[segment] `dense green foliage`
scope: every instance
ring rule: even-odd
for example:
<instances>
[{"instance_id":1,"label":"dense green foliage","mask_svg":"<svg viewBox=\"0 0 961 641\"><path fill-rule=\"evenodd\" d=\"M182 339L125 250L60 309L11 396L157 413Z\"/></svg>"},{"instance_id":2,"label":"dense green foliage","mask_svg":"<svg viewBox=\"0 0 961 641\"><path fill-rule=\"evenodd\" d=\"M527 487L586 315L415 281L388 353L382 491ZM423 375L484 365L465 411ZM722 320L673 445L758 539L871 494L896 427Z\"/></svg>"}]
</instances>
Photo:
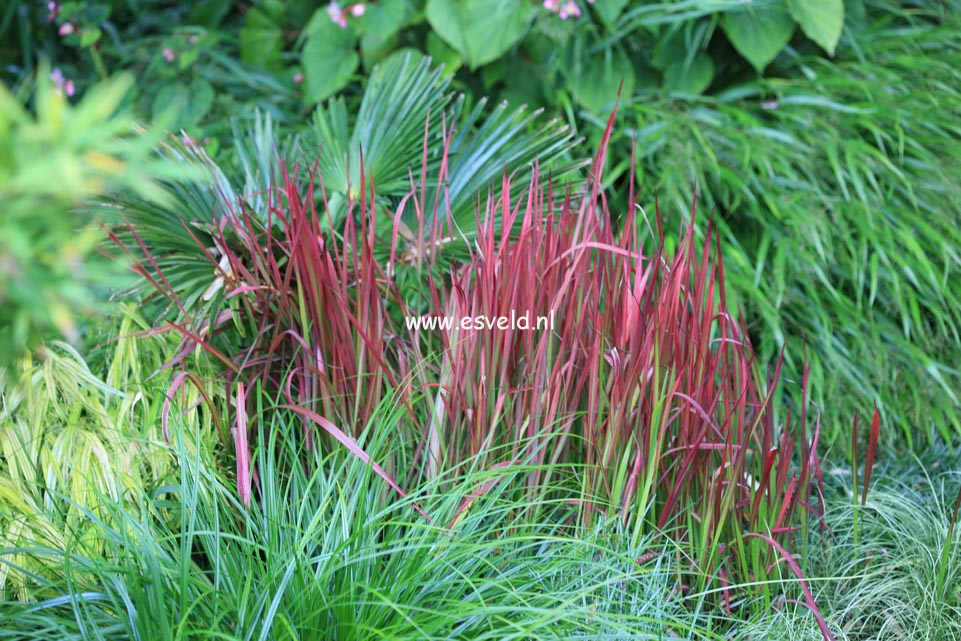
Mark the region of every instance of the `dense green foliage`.
<instances>
[{"instance_id":1,"label":"dense green foliage","mask_svg":"<svg viewBox=\"0 0 961 641\"><path fill-rule=\"evenodd\" d=\"M959 381L958 213L961 189L947 172L958 160L957 104L958 16L956 2L849 0L739 2L728 0L629 3L622 0L547 2L355 2L310 8L300 3L268 0L240 8L219 0L189 6L158 0L134 4L67 2L50 9L10 2L0 24L8 48L0 52L11 80L32 69L42 55L51 59L80 94L112 68L133 69L140 80L126 97L145 118L166 115L213 156L234 131L228 121L262 110L284 131L302 131L315 105L340 92L342 99L319 112L320 149L343 149L339 109L356 109L367 72L395 52L417 50L444 64L444 77L465 94L465 115L482 94L546 110L597 145L606 115L621 88L621 109L611 148L617 164L608 175L610 197L626 203L625 176L632 156L645 193L659 195L666 220L675 222L692 200L696 183L707 208L714 208L727 247L730 294L747 318L754 343L768 363L787 346L786 376L799 381L805 350L811 362L810 392L825 414L825 441L845 443L839 431L853 413L877 404L886 420L900 426L886 437L912 449L961 436ZM403 179L408 165L389 154L377 169ZM571 160L589 154L583 147L571 149Z\"/></svg>"}]
</instances>

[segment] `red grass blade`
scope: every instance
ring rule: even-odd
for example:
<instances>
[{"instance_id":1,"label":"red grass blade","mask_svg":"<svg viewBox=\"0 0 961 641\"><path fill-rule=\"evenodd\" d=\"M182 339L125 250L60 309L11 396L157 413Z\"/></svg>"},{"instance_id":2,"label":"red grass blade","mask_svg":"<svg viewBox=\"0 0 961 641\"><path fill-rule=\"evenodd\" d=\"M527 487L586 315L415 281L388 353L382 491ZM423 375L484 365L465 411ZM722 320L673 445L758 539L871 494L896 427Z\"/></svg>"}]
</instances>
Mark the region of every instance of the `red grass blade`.
<instances>
[{"instance_id":1,"label":"red grass blade","mask_svg":"<svg viewBox=\"0 0 961 641\"><path fill-rule=\"evenodd\" d=\"M232 430L235 442L237 487L239 496L246 507L250 507L251 499L251 463L248 439L246 404L246 396L244 382L239 382L237 388L235 399L236 425Z\"/></svg>"},{"instance_id":2,"label":"red grass blade","mask_svg":"<svg viewBox=\"0 0 961 641\"><path fill-rule=\"evenodd\" d=\"M393 489L402 497L406 497L407 493L395 482L377 462L373 461L366 451L362 448L349 436L327 419L308 409L294 404L280 405L280 409L287 409L296 413L318 425L343 445L353 454L365 463ZM418 505L414 502L413 506L416 511L429 520L430 516Z\"/></svg>"},{"instance_id":3,"label":"red grass blade","mask_svg":"<svg viewBox=\"0 0 961 641\"><path fill-rule=\"evenodd\" d=\"M794 559L776 540L769 536L758 533L748 533L746 537L756 537L762 539L774 548L780 554L782 559L787 563L797 578L800 586L805 597L805 606L811 611L815 618L819 628L825 641L836 641L833 635L830 631L824 618L821 614L816 604L814 597L805 581L800 567Z\"/></svg>"}]
</instances>

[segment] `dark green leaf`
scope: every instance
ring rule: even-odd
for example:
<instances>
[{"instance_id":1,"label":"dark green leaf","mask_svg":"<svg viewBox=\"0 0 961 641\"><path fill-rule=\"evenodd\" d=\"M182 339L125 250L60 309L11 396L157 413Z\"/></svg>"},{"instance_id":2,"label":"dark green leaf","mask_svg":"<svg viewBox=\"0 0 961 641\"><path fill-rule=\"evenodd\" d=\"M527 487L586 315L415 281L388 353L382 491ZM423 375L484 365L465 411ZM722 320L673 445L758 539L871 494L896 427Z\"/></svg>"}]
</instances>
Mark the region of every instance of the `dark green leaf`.
<instances>
[{"instance_id":1,"label":"dark green leaf","mask_svg":"<svg viewBox=\"0 0 961 641\"><path fill-rule=\"evenodd\" d=\"M179 121L179 115L189 101L190 92L187 86L180 83L164 85L158 92L155 97L152 104L152 115L155 120L165 116L173 118L175 123Z\"/></svg>"},{"instance_id":2,"label":"dark green leaf","mask_svg":"<svg viewBox=\"0 0 961 641\"><path fill-rule=\"evenodd\" d=\"M701 95L710 85L714 76L714 62L707 54L698 54L689 66L683 59L668 66L664 76L664 87L666 91L694 95Z\"/></svg>"},{"instance_id":3,"label":"dark green leaf","mask_svg":"<svg viewBox=\"0 0 961 641\"><path fill-rule=\"evenodd\" d=\"M194 3L190 16L190 24L201 25L208 27L215 27L221 23L229 11L232 3L231 0L202 0Z\"/></svg>"},{"instance_id":4,"label":"dark green leaf","mask_svg":"<svg viewBox=\"0 0 961 641\"><path fill-rule=\"evenodd\" d=\"M618 92L623 80L623 95L628 96L633 92L634 82L634 69L625 53L618 46L590 56L574 54L573 59L566 73L567 85L575 98L584 108L594 112L601 112L606 108L612 106L617 98Z\"/></svg>"},{"instance_id":5,"label":"dark green leaf","mask_svg":"<svg viewBox=\"0 0 961 641\"><path fill-rule=\"evenodd\" d=\"M275 2L252 8L247 15L245 23L240 32L239 41L241 59L245 62L258 65L268 69L276 70L280 68L284 41L281 24L279 23L275 5L280 3ZM282 6L281 8L280 17L282 17Z\"/></svg>"},{"instance_id":6,"label":"dark green leaf","mask_svg":"<svg viewBox=\"0 0 961 641\"><path fill-rule=\"evenodd\" d=\"M596 0L593 4L597 13L605 24L609 27L613 26L621 14L628 3L628 0Z\"/></svg>"},{"instance_id":7,"label":"dark green leaf","mask_svg":"<svg viewBox=\"0 0 961 641\"><path fill-rule=\"evenodd\" d=\"M200 122L210 109L213 103L214 97L214 90L210 83L205 80L198 78L191 83L190 90L189 99L186 105L181 111L180 122L180 127L189 127L195 125Z\"/></svg>"}]
</instances>

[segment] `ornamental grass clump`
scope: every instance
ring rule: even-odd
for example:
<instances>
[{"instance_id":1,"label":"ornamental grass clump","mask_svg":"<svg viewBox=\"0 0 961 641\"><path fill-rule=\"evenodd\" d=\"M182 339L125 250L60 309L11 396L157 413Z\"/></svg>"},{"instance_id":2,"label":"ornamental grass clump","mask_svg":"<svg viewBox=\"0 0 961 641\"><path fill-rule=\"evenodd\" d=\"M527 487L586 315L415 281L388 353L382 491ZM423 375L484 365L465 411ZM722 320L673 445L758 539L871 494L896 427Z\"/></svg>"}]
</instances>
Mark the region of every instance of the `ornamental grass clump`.
<instances>
[{"instance_id":1,"label":"ornamental grass clump","mask_svg":"<svg viewBox=\"0 0 961 641\"><path fill-rule=\"evenodd\" d=\"M759 369L743 325L727 307L719 243L711 222L692 212L668 255L667 232L638 206L632 189L629 208L617 230L600 186L608 136L594 159L583 191L562 188L542 176L536 162L522 194L515 193L513 178L504 174L497 189L477 196L475 236L463 260L444 255L460 230L444 209L426 204L443 202L450 131L444 131L437 183L411 178L410 193L398 200L380 200L375 176L362 171L356 198L348 198L342 226L332 224L322 175L280 163L277 181L256 199L221 201L209 224L180 219L215 279L193 284L194 291L172 288L161 267L172 259L150 250L157 245L131 224L125 234L142 254L135 268L169 300L174 317L167 326L183 335L183 349L167 366L178 369L170 399L188 382L202 383L188 373L195 351L221 362L230 401L223 410L233 428L239 494L247 505L258 500L261 471L252 466L251 445L269 414L282 410L301 417L306 450L346 446L400 495L457 470L491 471L490 481L466 495L463 512L502 476L521 477L528 497L517 518L539 518L539 506L561 499L571 506L575 524L588 528L600 518L618 518L633 544L652 533L668 533L679 541L677 566L690 591L702 594L712 585L728 612L736 607L743 582L754 582L765 599L778 589L782 563L801 576L790 550L796 533L818 509L810 493L819 470L816 424L809 438L806 410L778 417L770 401L779 380L780 361L768 380ZM552 319L539 329L505 329L501 323L464 325L462 320L524 317ZM389 432L389 455L374 461L361 445L374 432ZM398 409L387 423L377 418L380 402L394 397ZM643 247L644 226L655 227L656 246ZM281 400L274 407L263 406L260 391ZM702 223L706 241L696 242L695 228ZM802 580L806 602L817 610ZM415 502L424 519L435 518Z\"/></svg>"}]
</instances>

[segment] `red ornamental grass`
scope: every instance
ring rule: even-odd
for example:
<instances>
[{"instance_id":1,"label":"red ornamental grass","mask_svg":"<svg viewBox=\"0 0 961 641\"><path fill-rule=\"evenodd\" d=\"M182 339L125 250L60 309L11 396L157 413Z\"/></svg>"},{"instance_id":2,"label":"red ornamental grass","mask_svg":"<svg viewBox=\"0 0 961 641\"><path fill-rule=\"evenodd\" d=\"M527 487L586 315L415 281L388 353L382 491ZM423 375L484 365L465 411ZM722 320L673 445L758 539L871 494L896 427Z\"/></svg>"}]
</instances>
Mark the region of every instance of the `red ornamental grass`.
<instances>
[{"instance_id":1,"label":"red ornamental grass","mask_svg":"<svg viewBox=\"0 0 961 641\"><path fill-rule=\"evenodd\" d=\"M681 234L678 251L669 259L658 249L643 253L633 206L622 221L618 234L597 187L603 154L594 166L593 190L576 199L568 192L557 202L550 185L535 178L527 196L511 207L509 180L504 180L502 200L487 203L479 215L477 239L468 264L456 267L448 284L432 284L439 314L455 318L488 318L525 315L554 318L554 328L539 332L497 328L440 330L443 355L435 401L425 437L429 472L481 457L489 467L507 460L556 464L529 474L533 501L547 484L547 476L566 469L578 483L582 516L588 523L597 511L619 514L638 539L645 531L673 529L686 544L686 553L703 577L713 575L724 564L735 580L764 579L777 563L777 552L762 539L744 537L746 533L763 534L788 547L805 511L813 511L809 492L818 467L816 440L804 440L805 416L777 424L771 401L780 371L780 360L770 382L760 376L746 332L725 306L723 268L710 221L703 241L696 241L694 215Z\"/></svg>"},{"instance_id":2,"label":"red ornamental grass","mask_svg":"<svg viewBox=\"0 0 961 641\"><path fill-rule=\"evenodd\" d=\"M243 401L254 384L277 391L303 421L310 446L348 447L401 495L406 487L465 465L508 472L517 465L541 464L525 475L531 505L564 487L586 525L602 514L620 517L635 541L649 531L671 531L682 543L684 564L704 587L715 574L730 584L773 577L810 512L812 482L818 477L817 432L806 438L806 412L777 419L771 400L779 381L780 359L768 381L756 363L746 331L727 305L720 242L710 221L691 214L672 256L664 254L665 234L656 212L652 226L630 192L630 209L614 219L600 187L610 123L583 193L575 194L542 178L537 167L526 194L512 193L512 181L505 175L500 198L478 196L476 236L466 247L446 212L425 212L428 188L442 204L445 161L436 186L427 184L425 171L393 213L377 201L375 177L365 175L340 229L321 223L326 205L322 177L283 168L262 212L232 202L217 224L219 256L207 253L222 278L224 294L203 314L179 324L188 351L198 344L228 364L226 377L235 386L238 484L246 502L250 479L240 463L252 438ZM525 317L554 319L549 329L461 328L459 318ZM365 429L390 429L398 453L391 460L373 461L357 443ZM399 398L405 418L392 425L376 425L379 404L390 395ZM170 292L150 257L137 268L178 305L182 292ZM452 328L413 327L405 316L453 317ZM464 491L466 508L494 485L493 481ZM462 261L444 259L446 245L460 243ZM417 280L416 297L401 281Z\"/></svg>"}]
</instances>

